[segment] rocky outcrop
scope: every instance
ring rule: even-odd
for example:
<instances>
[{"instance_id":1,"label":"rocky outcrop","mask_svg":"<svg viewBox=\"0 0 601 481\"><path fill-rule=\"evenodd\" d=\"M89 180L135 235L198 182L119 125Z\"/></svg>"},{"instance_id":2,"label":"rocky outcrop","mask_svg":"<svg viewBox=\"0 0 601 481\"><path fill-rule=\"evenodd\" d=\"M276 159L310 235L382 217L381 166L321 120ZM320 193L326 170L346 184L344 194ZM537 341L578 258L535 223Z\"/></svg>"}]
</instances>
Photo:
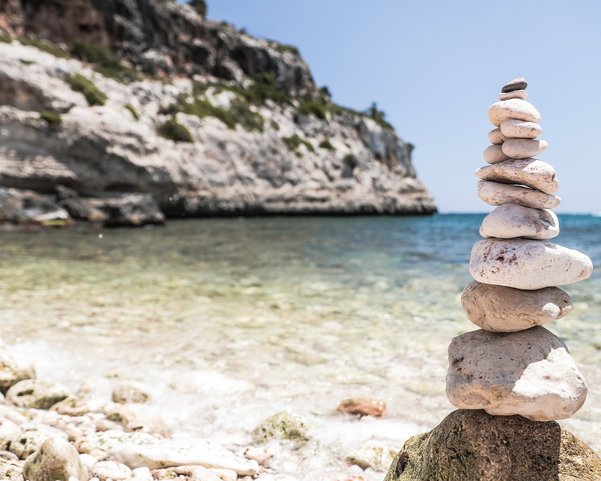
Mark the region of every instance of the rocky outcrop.
<instances>
[{"instance_id":1,"label":"rocky outcrop","mask_svg":"<svg viewBox=\"0 0 601 481\"><path fill-rule=\"evenodd\" d=\"M468 480L489 481L596 481L601 479L601 460L594 451L555 422L534 422L519 416L499 417L477 410L459 410L452 413L430 432L410 438L392 463L385 481L464 481Z\"/></svg>"},{"instance_id":2,"label":"rocky outcrop","mask_svg":"<svg viewBox=\"0 0 601 481\"><path fill-rule=\"evenodd\" d=\"M162 223L165 217L273 214L427 214L437 211L432 199L417 177L411 159L412 146L402 141L375 108L369 113L357 112L334 105L325 91L317 91L306 63L289 47L250 37L228 26L205 20L186 5L160 0L65 1L7 0L0 2L0 27L9 32L0 43L0 221L54 225L84 220L112 225L138 225ZM109 48L127 60L122 62Z\"/></svg>"}]
</instances>

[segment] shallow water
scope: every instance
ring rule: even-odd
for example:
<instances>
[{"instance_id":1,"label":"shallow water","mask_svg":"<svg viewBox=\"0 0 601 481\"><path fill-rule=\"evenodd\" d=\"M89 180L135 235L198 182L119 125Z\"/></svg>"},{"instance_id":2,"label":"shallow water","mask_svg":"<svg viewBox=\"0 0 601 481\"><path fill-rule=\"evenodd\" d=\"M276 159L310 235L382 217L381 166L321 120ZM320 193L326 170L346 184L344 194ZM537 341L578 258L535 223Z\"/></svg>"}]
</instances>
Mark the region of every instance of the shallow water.
<instances>
[{"instance_id":1,"label":"shallow water","mask_svg":"<svg viewBox=\"0 0 601 481\"><path fill-rule=\"evenodd\" d=\"M398 446L410 435L430 428L452 409L444 396L447 345L453 336L474 328L466 319L459 302L461 290L470 279L466 269L471 246L478 238L479 215L440 215L422 218L273 218L172 221L163 229L65 230L34 232L1 232L0 271L0 335L17 353L35 359L41 377L59 380L75 388L86 378L120 378L144 380L155 389L155 402L166 407L163 412L173 429L230 443L248 443L250 431L260 420L284 409L306 416L321 444L320 454L281 468L308 477L344 466L344 455L372 437ZM571 315L550 326L569 346L590 386L589 397L583 409L565 424L601 452L601 275L595 273L592 279L568 288L575 306ZM564 215L558 243L581 250L601 266L601 217ZM387 418L354 420L334 411L340 399L362 396L386 400L390 411Z\"/></svg>"}]
</instances>

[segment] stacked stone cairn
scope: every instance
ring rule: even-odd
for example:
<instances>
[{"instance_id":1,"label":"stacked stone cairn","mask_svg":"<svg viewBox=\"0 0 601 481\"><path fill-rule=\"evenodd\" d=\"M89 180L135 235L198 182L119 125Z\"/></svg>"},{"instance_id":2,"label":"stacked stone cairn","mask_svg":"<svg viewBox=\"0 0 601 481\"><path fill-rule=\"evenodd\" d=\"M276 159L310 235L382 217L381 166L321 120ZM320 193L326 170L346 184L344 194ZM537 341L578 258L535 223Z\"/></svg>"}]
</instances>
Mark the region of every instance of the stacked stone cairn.
<instances>
[{"instance_id":1,"label":"stacked stone cairn","mask_svg":"<svg viewBox=\"0 0 601 481\"><path fill-rule=\"evenodd\" d=\"M580 252L548 242L559 234L558 218L552 210L560 204L560 198L554 195L560 187L553 166L535 157L547 149L547 142L538 138L542 132L539 111L527 101L526 80L518 77L504 85L497 101L489 108L488 117L496 128L489 133L490 146L484 151L484 160L490 165L477 169L479 198L496 207L484 220L479 231L484 239L474 244L468 269L475 280L463 290L462 303L470 320L482 329L453 338L449 348L449 367L447 379L447 395L451 403L461 409L482 409L492 415L520 415L535 421L561 420L570 417L583 405L588 387L564 343L556 336L541 326L564 316L571 310L570 296L557 286L570 284L589 278L593 268L591 260Z\"/></svg>"}]
</instances>

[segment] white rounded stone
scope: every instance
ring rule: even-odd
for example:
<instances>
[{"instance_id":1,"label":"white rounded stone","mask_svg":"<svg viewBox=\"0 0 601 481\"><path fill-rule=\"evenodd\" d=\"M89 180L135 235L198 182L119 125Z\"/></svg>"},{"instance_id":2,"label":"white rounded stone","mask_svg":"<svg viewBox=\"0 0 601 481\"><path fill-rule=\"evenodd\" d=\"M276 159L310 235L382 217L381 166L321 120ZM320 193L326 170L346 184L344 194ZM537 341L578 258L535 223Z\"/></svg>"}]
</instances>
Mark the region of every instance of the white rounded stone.
<instances>
[{"instance_id":1,"label":"white rounded stone","mask_svg":"<svg viewBox=\"0 0 601 481\"><path fill-rule=\"evenodd\" d=\"M488 135L488 140L489 140L491 144L496 145L502 144L506 138L500 129L501 128L496 128L492 130L491 130Z\"/></svg>"},{"instance_id":2,"label":"white rounded stone","mask_svg":"<svg viewBox=\"0 0 601 481\"><path fill-rule=\"evenodd\" d=\"M511 118L538 123L540 120L540 114L534 106L525 100L519 99L511 99L502 101L496 102L489 107L488 114L489 119L493 125L498 126L505 120Z\"/></svg>"},{"instance_id":3,"label":"white rounded stone","mask_svg":"<svg viewBox=\"0 0 601 481\"><path fill-rule=\"evenodd\" d=\"M593 266L591 260L581 252L548 242L535 240L517 239L485 239L478 242L473 246L469 266L469 271L473 278L479 282L528 290L540 289L546 287L572 284L587 279L592 274Z\"/></svg>"},{"instance_id":4,"label":"white rounded stone","mask_svg":"<svg viewBox=\"0 0 601 481\"><path fill-rule=\"evenodd\" d=\"M480 234L484 237L503 238L507 239L516 238L525 238L543 240L554 238L559 234L559 222L557 216L553 211L546 209L537 209L515 204L503 204L496 208L484 218L480 228Z\"/></svg>"},{"instance_id":5,"label":"white rounded stone","mask_svg":"<svg viewBox=\"0 0 601 481\"><path fill-rule=\"evenodd\" d=\"M463 289L461 301L469 319L476 325L485 330L496 332L515 332L533 327L537 325L542 325L565 316L571 311L572 307L570 296L560 288L551 287L535 290L521 290L503 286L491 285L474 281Z\"/></svg>"},{"instance_id":6,"label":"white rounded stone","mask_svg":"<svg viewBox=\"0 0 601 481\"><path fill-rule=\"evenodd\" d=\"M547 150L548 144L545 140L531 139L508 139L502 144L502 149L504 154L511 158L518 159L524 159L533 157Z\"/></svg>"},{"instance_id":7,"label":"white rounded stone","mask_svg":"<svg viewBox=\"0 0 601 481\"><path fill-rule=\"evenodd\" d=\"M521 138L534 139L542 134L542 127L536 123L514 119L507 119L500 124L500 130L502 135L507 138Z\"/></svg>"},{"instance_id":8,"label":"white rounded stone","mask_svg":"<svg viewBox=\"0 0 601 481\"><path fill-rule=\"evenodd\" d=\"M528 94L527 94L526 90L512 90L514 91L506 92L502 92L498 94L498 97L501 101L513 99L515 98L525 100L528 98Z\"/></svg>"},{"instance_id":9,"label":"white rounded stone","mask_svg":"<svg viewBox=\"0 0 601 481\"><path fill-rule=\"evenodd\" d=\"M478 195L480 199L489 204L496 206L509 203L513 203L529 207L540 209L551 209L555 208L560 204L561 200L558 196L552 195L530 188L490 181L482 180L478 182Z\"/></svg>"},{"instance_id":10,"label":"white rounded stone","mask_svg":"<svg viewBox=\"0 0 601 481\"><path fill-rule=\"evenodd\" d=\"M481 168L476 171L476 175L481 179L511 184L521 184L539 190L548 194L552 194L559 190L559 182L552 166L546 162L536 159L529 158L527 159L512 159Z\"/></svg>"},{"instance_id":11,"label":"white rounded stone","mask_svg":"<svg viewBox=\"0 0 601 481\"><path fill-rule=\"evenodd\" d=\"M502 146L500 145L491 145L485 149L483 155L484 160L489 164L493 164L504 161L510 159L507 155L503 153Z\"/></svg>"},{"instance_id":12,"label":"white rounded stone","mask_svg":"<svg viewBox=\"0 0 601 481\"><path fill-rule=\"evenodd\" d=\"M584 403L587 393L587 385L564 343L549 331L540 326L514 333L497 333L480 330L466 333L453 339L449 347L449 365L447 377L447 396L453 405L461 409L483 409L491 415L520 415L536 421L562 420L571 417Z\"/></svg>"}]
</instances>

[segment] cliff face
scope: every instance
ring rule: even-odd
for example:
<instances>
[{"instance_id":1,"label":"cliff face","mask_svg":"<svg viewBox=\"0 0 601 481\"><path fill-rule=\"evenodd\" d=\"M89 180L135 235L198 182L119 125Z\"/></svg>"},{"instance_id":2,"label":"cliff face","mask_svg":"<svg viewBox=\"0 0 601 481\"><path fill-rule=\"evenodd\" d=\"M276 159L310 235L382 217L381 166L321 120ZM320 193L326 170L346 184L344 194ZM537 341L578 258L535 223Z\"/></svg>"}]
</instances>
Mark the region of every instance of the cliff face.
<instances>
[{"instance_id":1,"label":"cliff face","mask_svg":"<svg viewBox=\"0 0 601 481\"><path fill-rule=\"evenodd\" d=\"M230 26L202 19L191 7L163 0L0 0L0 60L0 220L16 222L67 222L75 218L117 225L161 222L166 217L276 213L364 213L425 214L435 212L434 202L417 178L411 162L411 146L401 141L376 109L367 115L333 105L326 92L317 89L308 68L293 47L251 37Z\"/></svg>"}]
</instances>

